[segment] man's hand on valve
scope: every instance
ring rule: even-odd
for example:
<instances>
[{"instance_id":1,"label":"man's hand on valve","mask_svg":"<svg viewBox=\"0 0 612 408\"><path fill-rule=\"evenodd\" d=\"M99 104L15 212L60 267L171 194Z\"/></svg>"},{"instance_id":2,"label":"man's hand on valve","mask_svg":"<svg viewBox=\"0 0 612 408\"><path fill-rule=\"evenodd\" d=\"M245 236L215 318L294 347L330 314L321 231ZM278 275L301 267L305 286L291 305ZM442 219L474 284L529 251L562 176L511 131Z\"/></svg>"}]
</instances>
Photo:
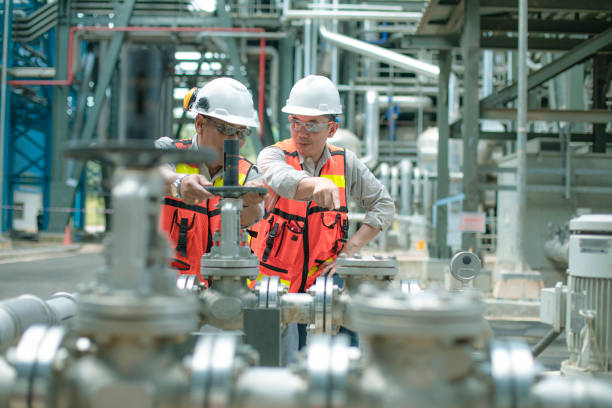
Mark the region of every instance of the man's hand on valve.
<instances>
[{"instance_id":1,"label":"man's hand on valve","mask_svg":"<svg viewBox=\"0 0 612 408\"><path fill-rule=\"evenodd\" d=\"M267 198L268 194L261 194L253 192L245 194L241 197L243 202L243 208L245 208L253 205L257 205L264 201ZM252 180L248 181L244 184L244 187L266 187L263 181Z\"/></svg>"},{"instance_id":2,"label":"man's hand on valve","mask_svg":"<svg viewBox=\"0 0 612 408\"><path fill-rule=\"evenodd\" d=\"M215 197L204 188L213 184L202 175L198 174L190 174L182 179L179 188L180 195L187 204L199 204L206 200Z\"/></svg>"}]
</instances>

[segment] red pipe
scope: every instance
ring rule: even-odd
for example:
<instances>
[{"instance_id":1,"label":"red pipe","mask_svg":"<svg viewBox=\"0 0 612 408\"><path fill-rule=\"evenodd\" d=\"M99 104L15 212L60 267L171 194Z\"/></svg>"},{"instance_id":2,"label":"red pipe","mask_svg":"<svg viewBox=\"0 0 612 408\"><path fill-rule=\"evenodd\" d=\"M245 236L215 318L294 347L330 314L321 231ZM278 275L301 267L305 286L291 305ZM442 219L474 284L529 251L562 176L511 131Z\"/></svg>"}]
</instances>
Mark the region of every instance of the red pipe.
<instances>
[{"instance_id":1,"label":"red pipe","mask_svg":"<svg viewBox=\"0 0 612 408\"><path fill-rule=\"evenodd\" d=\"M73 81L72 74L73 58L74 36L76 31L105 31L128 32L202 32L206 31L229 32L252 32L265 33L264 28L233 28L211 27L166 27L162 26L152 27L138 26L116 27L88 26L72 26L69 33L68 71L66 80L11 80L6 82L10 85L40 85L63 86L70 85ZM265 75L265 57L264 53L265 41L265 37L260 37L260 49L259 62L260 72L259 78L260 82L258 99L259 105L259 119L260 123L259 136L262 138L263 126L264 99L263 95Z\"/></svg>"}]
</instances>

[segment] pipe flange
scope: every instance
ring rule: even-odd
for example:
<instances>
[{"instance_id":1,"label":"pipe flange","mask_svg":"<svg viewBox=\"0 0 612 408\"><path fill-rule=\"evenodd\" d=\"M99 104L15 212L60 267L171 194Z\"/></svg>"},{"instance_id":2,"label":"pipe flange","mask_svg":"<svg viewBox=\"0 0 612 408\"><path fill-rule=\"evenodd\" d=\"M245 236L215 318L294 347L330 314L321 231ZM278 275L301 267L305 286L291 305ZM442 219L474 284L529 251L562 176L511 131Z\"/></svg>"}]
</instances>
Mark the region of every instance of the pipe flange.
<instances>
[{"instance_id":1,"label":"pipe flange","mask_svg":"<svg viewBox=\"0 0 612 408\"><path fill-rule=\"evenodd\" d=\"M400 290L401 292L406 294L413 293L419 293L423 292L423 290L420 286L418 281L416 280L401 280L400 283Z\"/></svg>"},{"instance_id":2,"label":"pipe flange","mask_svg":"<svg viewBox=\"0 0 612 408\"><path fill-rule=\"evenodd\" d=\"M281 284L279 276L262 276L261 280L257 286L258 294L258 308L280 308L280 297L284 291L284 285Z\"/></svg>"},{"instance_id":3,"label":"pipe flange","mask_svg":"<svg viewBox=\"0 0 612 408\"><path fill-rule=\"evenodd\" d=\"M198 328L198 302L196 297L190 296L142 296L129 292L106 294L89 294L79 296L77 305L76 330L82 333L113 335L132 335L139 336L146 335L162 337L188 333Z\"/></svg>"},{"instance_id":4,"label":"pipe flange","mask_svg":"<svg viewBox=\"0 0 612 408\"><path fill-rule=\"evenodd\" d=\"M190 393L190 406L197 408L211 406L219 408L229 407L234 372L236 349L236 336L224 333L211 335L202 335L196 344L190 365L191 376Z\"/></svg>"},{"instance_id":5,"label":"pipe flange","mask_svg":"<svg viewBox=\"0 0 612 408\"><path fill-rule=\"evenodd\" d=\"M50 381L53 369L53 365L65 335L65 329L60 326L49 327L40 325L30 327L23 335L16 348L12 349L8 356L8 361L14 366L17 375L14 384L10 406L24 406L35 408L49 406L47 399L51 389Z\"/></svg>"},{"instance_id":6,"label":"pipe flange","mask_svg":"<svg viewBox=\"0 0 612 408\"><path fill-rule=\"evenodd\" d=\"M492 342L490 348L490 355L491 371L494 387L494 406L498 408L524 408L531 407L531 390L536 372L532 354L527 344L523 342L501 340Z\"/></svg>"},{"instance_id":7,"label":"pipe flange","mask_svg":"<svg viewBox=\"0 0 612 408\"><path fill-rule=\"evenodd\" d=\"M324 334L333 334L335 329L332 324L333 320L333 306L334 294L337 290L333 283L332 277L320 276L315 280L314 289L309 292L314 294L314 324L309 325L308 328L311 333Z\"/></svg>"},{"instance_id":8,"label":"pipe flange","mask_svg":"<svg viewBox=\"0 0 612 408\"><path fill-rule=\"evenodd\" d=\"M390 335L412 337L433 337L446 339L471 338L482 333L482 318L483 308L478 294L469 291L453 294L447 292L429 291L408 294L395 290L379 291L375 286L363 284L359 293L355 295L349 309L351 326L359 333L374 335Z\"/></svg>"},{"instance_id":9,"label":"pipe flange","mask_svg":"<svg viewBox=\"0 0 612 408\"><path fill-rule=\"evenodd\" d=\"M176 284L177 289L188 292L193 292L198 293L200 290L200 284L199 279L197 275L192 275L180 274L177 279Z\"/></svg>"},{"instance_id":10,"label":"pipe flange","mask_svg":"<svg viewBox=\"0 0 612 408\"><path fill-rule=\"evenodd\" d=\"M346 405L348 376L350 364L350 350L348 337L343 335L330 338L326 336L315 335L309 343L306 361L309 388L308 393L308 406L314 408L341 407Z\"/></svg>"},{"instance_id":11,"label":"pipe flange","mask_svg":"<svg viewBox=\"0 0 612 408\"><path fill-rule=\"evenodd\" d=\"M201 268L201 274L203 278L213 277L227 277L234 278L234 277L255 279L258 274L259 266L259 262L257 257L252 255L244 258L234 258L223 257L218 254L214 254L210 253L205 255L202 259Z\"/></svg>"},{"instance_id":12,"label":"pipe flange","mask_svg":"<svg viewBox=\"0 0 612 408\"><path fill-rule=\"evenodd\" d=\"M270 276L264 275L259 282L255 286L258 291L258 308L266 308L268 301L268 288Z\"/></svg>"},{"instance_id":13,"label":"pipe flange","mask_svg":"<svg viewBox=\"0 0 612 408\"><path fill-rule=\"evenodd\" d=\"M393 279L398 274L398 262L395 256L385 257L379 255L367 256L361 256L358 254L353 257L348 257L341 255L337 258L336 263L337 267L336 272L340 277L345 278L347 277L362 278Z\"/></svg>"}]
</instances>

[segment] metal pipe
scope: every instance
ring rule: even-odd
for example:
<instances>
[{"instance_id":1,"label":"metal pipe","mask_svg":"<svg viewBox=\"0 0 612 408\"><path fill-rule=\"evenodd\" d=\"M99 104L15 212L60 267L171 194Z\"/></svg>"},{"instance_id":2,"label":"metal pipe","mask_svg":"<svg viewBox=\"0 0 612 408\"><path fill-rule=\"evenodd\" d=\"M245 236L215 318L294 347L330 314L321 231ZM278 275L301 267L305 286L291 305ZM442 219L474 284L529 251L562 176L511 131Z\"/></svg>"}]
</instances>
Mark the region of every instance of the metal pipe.
<instances>
[{"instance_id":1,"label":"metal pipe","mask_svg":"<svg viewBox=\"0 0 612 408\"><path fill-rule=\"evenodd\" d=\"M402 108L413 109L421 107L422 108L428 108L432 106L432 99L428 97L419 96L401 95L393 95L391 98L393 104L395 104ZM380 95L379 98L379 105L381 109L386 108L389 104L389 97Z\"/></svg>"},{"instance_id":2,"label":"metal pipe","mask_svg":"<svg viewBox=\"0 0 612 408\"><path fill-rule=\"evenodd\" d=\"M585 377L549 376L544 378L540 381L531 389L532 402L532 408L571 408L575 407L606 408L610 407L610 401L612 401L612 384L608 381L591 377Z\"/></svg>"},{"instance_id":3,"label":"metal pipe","mask_svg":"<svg viewBox=\"0 0 612 408\"><path fill-rule=\"evenodd\" d=\"M399 5L386 5L364 4L337 4L337 0L334 0L334 5L326 4L308 4L307 8L318 10L331 8L335 11L343 9L349 10L376 11L395 11L400 12L404 9Z\"/></svg>"},{"instance_id":4,"label":"metal pipe","mask_svg":"<svg viewBox=\"0 0 612 408\"><path fill-rule=\"evenodd\" d=\"M421 200L420 202L422 189L421 180L421 169L417 167L413 169L413 178L414 182L413 189L413 197L412 195L413 203L413 215L417 215L421 213L420 208Z\"/></svg>"},{"instance_id":5,"label":"metal pipe","mask_svg":"<svg viewBox=\"0 0 612 408\"><path fill-rule=\"evenodd\" d=\"M400 163L401 173L401 200L400 215L411 215L412 211L411 201L412 179L412 162L407 159L402 159Z\"/></svg>"},{"instance_id":6,"label":"metal pipe","mask_svg":"<svg viewBox=\"0 0 612 408\"><path fill-rule=\"evenodd\" d=\"M380 180L384 187L388 190L389 190L390 171L390 167L388 163L384 162L380 164Z\"/></svg>"},{"instance_id":7,"label":"metal pipe","mask_svg":"<svg viewBox=\"0 0 612 408\"><path fill-rule=\"evenodd\" d=\"M383 11L371 12L373 11L350 10L335 11L327 10L286 10L281 18L287 20L320 19L334 19L346 21L355 21L372 20L394 22L412 22L416 23L420 21L423 13L417 12L396 12L392 11L388 12Z\"/></svg>"},{"instance_id":8,"label":"metal pipe","mask_svg":"<svg viewBox=\"0 0 612 408\"><path fill-rule=\"evenodd\" d=\"M355 85L354 81L350 79L349 84L340 84L336 86L340 92L353 92L364 93L372 90L381 93L385 93L389 91L389 85ZM394 92L406 94L421 92L421 94L428 95L437 95L437 86L420 87L418 90L416 86L394 86L393 88Z\"/></svg>"},{"instance_id":9,"label":"metal pipe","mask_svg":"<svg viewBox=\"0 0 612 408\"><path fill-rule=\"evenodd\" d=\"M269 97L272 114L272 120L275 126L278 126L278 94L279 72L279 58L277 49L275 47L267 46L264 49L264 56L270 58L270 76ZM260 47L251 46L246 48L247 54L258 55L260 54Z\"/></svg>"},{"instance_id":10,"label":"metal pipe","mask_svg":"<svg viewBox=\"0 0 612 408\"><path fill-rule=\"evenodd\" d=\"M516 247L518 251L517 257L518 265L518 271L523 272L526 266L524 257L525 251L525 239L524 235L526 219L526 207L527 203L526 178L527 160L526 149L527 119L527 67L526 63L527 55L527 11L528 5L527 0L519 0L519 28L518 32L519 40L518 87L517 126L517 171L516 175L517 195L517 210L515 226L516 228Z\"/></svg>"},{"instance_id":11,"label":"metal pipe","mask_svg":"<svg viewBox=\"0 0 612 408\"><path fill-rule=\"evenodd\" d=\"M0 302L0 350L3 350L19 338L25 331L29 327L36 324L53 325L61 324L75 315L77 310L75 298L73 294L58 292L45 301L38 297L31 295L23 295L18 297L5 300Z\"/></svg>"},{"instance_id":12,"label":"metal pipe","mask_svg":"<svg viewBox=\"0 0 612 408\"><path fill-rule=\"evenodd\" d=\"M337 84L339 81L339 52L338 47L332 45L331 56L331 79L334 84ZM339 24L338 20L335 18L332 22L332 29L334 32L338 32ZM333 0L332 6L335 12L340 5L338 0Z\"/></svg>"},{"instance_id":13,"label":"metal pipe","mask_svg":"<svg viewBox=\"0 0 612 408\"><path fill-rule=\"evenodd\" d=\"M311 47L312 36L311 31L312 33L312 20L307 18L304 24L304 35L303 33L304 40L303 59L304 57L303 68L303 76L305 77L311 74L311 56L312 50L311 52L312 45Z\"/></svg>"},{"instance_id":14,"label":"metal pipe","mask_svg":"<svg viewBox=\"0 0 612 408\"><path fill-rule=\"evenodd\" d=\"M306 324L314 322L314 297L306 293L287 293L280 298L281 320L284 323L299 323Z\"/></svg>"},{"instance_id":15,"label":"metal pipe","mask_svg":"<svg viewBox=\"0 0 612 408\"><path fill-rule=\"evenodd\" d=\"M364 135L366 146L367 155L361 159L369 168L374 168L378 160L378 147L379 125L379 117L378 94L374 91L369 91L365 94L366 114L365 134Z\"/></svg>"},{"instance_id":16,"label":"metal pipe","mask_svg":"<svg viewBox=\"0 0 612 408\"><path fill-rule=\"evenodd\" d=\"M5 126L6 122L7 80L7 69L1 69L0 92L0 166L0 170L4 176L6 163L4 159L5 134L6 130ZM8 52L9 32L10 16L9 16L11 1L7 0L4 0L4 21L3 30L2 53L2 67L7 67L8 63ZM4 191L5 177L0 175L0 208L4 203ZM4 222L4 211L0 209L0 230L1 232Z\"/></svg>"},{"instance_id":17,"label":"metal pipe","mask_svg":"<svg viewBox=\"0 0 612 408\"><path fill-rule=\"evenodd\" d=\"M539 356L549 345L553 343L558 336L564 331L556 331L552 328L543 338L539 340L537 344L532 348L532 354L534 358Z\"/></svg>"},{"instance_id":18,"label":"metal pipe","mask_svg":"<svg viewBox=\"0 0 612 408\"><path fill-rule=\"evenodd\" d=\"M14 77L19 78L51 78L55 76L55 68L51 67L15 67L7 69L7 73Z\"/></svg>"},{"instance_id":19,"label":"metal pipe","mask_svg":"<svg viewBox=\"0 0 612 408\"><path fill-rule=\"evenodd\" d=\"M429 64L393 51L346 36L330 32L321 26L319 30L320 35L327 41L341 48L404 69L408 71L424 75L431 78L437 79L439 74L439 69L436 65Z\"/></svg>"},{"instance_id":20,"label":"metal pipe","mask_svg":"<svg viewBox=\"0 0 612 408\"><path fill-rule=\"evenodd\" d=\"M390 187L391 196L394 201L398 201L399 195L399 171L398 166L395 166L391 167L391 189Z\"/></svg>"}]
</instances>

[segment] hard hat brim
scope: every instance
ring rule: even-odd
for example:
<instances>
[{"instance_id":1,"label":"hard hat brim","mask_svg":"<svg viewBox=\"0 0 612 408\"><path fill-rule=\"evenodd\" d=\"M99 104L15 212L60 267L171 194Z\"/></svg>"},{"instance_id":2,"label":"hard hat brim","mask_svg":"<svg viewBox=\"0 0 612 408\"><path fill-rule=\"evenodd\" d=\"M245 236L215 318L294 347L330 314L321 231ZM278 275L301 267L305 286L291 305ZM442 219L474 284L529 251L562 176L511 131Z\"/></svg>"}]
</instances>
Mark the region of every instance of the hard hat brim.
<instances>
[{"instance_id":1,"label":"hard hat brim","mask_svg":"<svg viewBox=\"0 0 612 408\"><path fill-rule=\"evenodd\" d=\"M196 110L194 113L199 114L216 118L233 125L237 125L258 128L260 127L258 120L232 115L224 115L216 114L212 112L200 112Z\"/></svg>"},{"instance_id":2,"label":"hard hat brim","mask_svg":"<svg viewBox=\"0 0 612 408\"><path fill-rule=\"evenodd\" d=\"M340 111L323 111L318 109L310 108L295 106L286 106L281 109L284 113L300 115L314 116L337 115L343 113Z\"/></svg>"}]
</instances>

